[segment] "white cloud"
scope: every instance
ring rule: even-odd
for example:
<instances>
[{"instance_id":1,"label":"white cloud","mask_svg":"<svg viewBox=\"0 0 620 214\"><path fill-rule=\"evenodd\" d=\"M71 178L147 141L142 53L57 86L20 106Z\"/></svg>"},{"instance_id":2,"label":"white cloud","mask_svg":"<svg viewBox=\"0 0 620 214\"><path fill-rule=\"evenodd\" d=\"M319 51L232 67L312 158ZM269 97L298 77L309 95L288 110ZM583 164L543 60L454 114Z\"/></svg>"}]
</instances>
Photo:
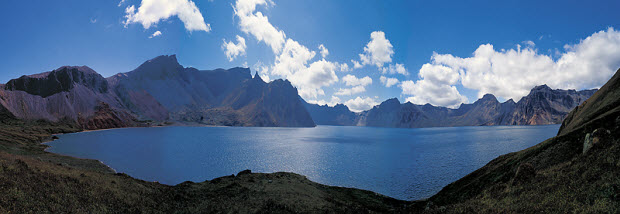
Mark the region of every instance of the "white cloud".
<instances>
[{"instance_id":1,"label":"white cloud","mask_svg":"<svg viewBox=\"0 0 620 214\"><path fill-rule=\"evenodd\" d=\"M342 78L342 81L348 86L366 86L372 84L372 80L370 77L366 76L362 78L358 78L352 75L348 74Z\"/></svg>"},{"instance_id":2,"label":"white cloud","mask_svg":"<svg viewBox=\"0 0 620 214\"><path fill-rule=\"evenodd\" d=\"M306 47L291 39L288 39L280 55L276 57L275 63L270 74L283 77L289 80L294 85L298 87L300 95L304 98L315 98L319 95L324 95L324 92L321 88L325 86L329 86L338 81L338 78L335 72L339 67L337 63L330 62L323 59L310 63L310 60L314 58L316 54L314 51L311 51Z\"/></svg>"},{"instance_id":3,"label":"white cloud","mask_svg":"<svg viewBox=\"0 0 620 214\"><path fill-rule=\"evenodd\" d=\"M267 17L263 15L260 11L256 11L256 6L259 5L269 6L275 4L269 0L237 0L235 6L233 7L235 15L239 18L239 25L242 31L255 37L259 41L263 41L271 47L274 53L279 53L286 41L286 36L283 31L279 30L270 23Z\"/></svg>"},{"instance_id":4,"label":"white cloud","mask_svg":"<svg viewBox=\"0 0 620 214\"><path fill-rule=\"evenodd\" d=\"M347 63L344 63L340 64L340 71L345 72L349 71L351 70L348 64Z\"/></svg>"},{"instance_id":5,"label":"white cloud","mask_svg":"<svg viewBox=\"0 0 620 214\"><path fill-rule=\"evenodd\" d=\"M91 18L90 21L90 23L94 24L95 23L98 21L96 18Z\"/></svg>"},{"instance_id":6,"label":"white cloud","mask_svg":"<svg viewBox=\"0 0 620 214\"><path fill-rule=\"evenodd\" d=\"M443 106L452 108L456 108L462 103L467 103L467 98L459 93L455 86L446 85L442 84L437 84L433 82L428 80L423 79L415 82L410 80L401 82L401 86L403 95L412 95L405 100L415 104L424 104L429 103L433 105L439 106Z\"/></svg>"},{"instance_id":7,"label":"white cloud","mask_svg":"<svg viewBox=\"0 0 620 214\"><path fill-rule=\"evenodd\" d=\"M152 25L156 25L161 20L167 19L173 16L177 16L184 24L185 28L189 31L196 31L196 30L208 32L211 30L210 25L204 22L204 19L201 13L193 1L187 0L142 0L140 7L136 10L134 5L127 7L125 11L126 13L124 22L125 26L135 23L140 23L145 29L149 29Z\"/></svg>"},{"instance_id":8,"label":"white cloud","mask_svg":"<svg viewBox=\"0 0 620 214\"><path fill-rule=\"evenodd\" d=\"M356 97L355 99L351 99L347 101L344 103L351 111L358 112L364 111L370 109L380 103L374 101L376 100L370 97L361 98L363 97Z\"/></svg>"},{"instance_id":9,"label":"white cloud","mask_svg":"<svg viewBox=\"0 0 620 214\"><path fill-rule=\"evenodd\" d=\"M394 53L393 47L389 40L386 39L384 32L380 31L375 31L371 33L371 41L364 48L364 54L359 54L361 63L360 67L364 65L374 65L380 68L386 63L392 62L392 56Z\"/></svg>"},{"instance_id":10,"label":"white cloud","mask_svg":"<svg viewBox=\"0 0 620 214\"><path fill-rule=\"evenodd\" d=\"M121 7L122 5L126 0L122 0L118 3L117 7Z\"/></svg>"},{"instance_id":11,"label":"white cloud","mask_svg":"<svg viewBox=\"0 0 620 214\"><path fill-rule=\"evenodd\" d=\"M362 78L358 78L352 75L348 74L342 78L342 80L345 84L347 86L352 86L352 88L341 88L334 94L339 96L344 95L348 95L348 96L361 93L366 91L365 86L372 84L372 80L371 78L367 76Z\"/></svg>"},{"instance_id":12,"label":"white cloud","mask_svg":"<svg viewBox=\"0 0 620 214\"><path fill-rule=\"evenodd\" d=\"M313 104L317 104L322 106L323 105L327 105L331 107L332 107L336 105L341 102L341 99L339 97L333 96L332 96L330 101L320 100L309 100L306 102Z\"/></svg>"},{"instance_id":13,"label":"white cloud","mask_svg":"<svg viewBox=\"0 0 620 214\"><path fill-rule=\"evenodd\" d=\"M149 37L149 38L153 38L159 36L163 35L162 34L160 31L156 31L150 36Z\"/></svg>"},{"instance_id":14,"label":"white cloud","mask_svg":"<svg viewBox=\"0 0 620 214\"><path fill-rule=\"evenodd\" d=\"M363 67L359 62L355 60L351 60L351 62L352 62L354 66L353 65L354 69L362 68Z\"/></svg>"},{"instance_id":15,"label":"white cloud","mask_svg":"<svg viewBox=\"0 0 620 214\"><path fill-rule=\"evenodd\" d=\"M325 58L329 53L328 49L322 44L321 43L318 47L320 51L320 53L322 56L322 58Z\"/></svg>"},{"instance_id":16,"label":"white cloud","mask_svg":"<svg viewBox=\"0 0 620 214\"><path fill-rule=\"evenodd\" d=\"M480 45L471 57L463 58L453 56L449 54L433 54L431 61L428 65L433 67L438 66L442 67L437 73L446 72L440 77L445 77L444 81L436 84L454 85L453 76L458 74L460 82L466 88L477 90L479 98L488 93L507 99L511 98L517 101L527 94L536 85L546 84L553 88L572 89L586 89L599 87L607 81L620 66L620 32L608 27L609 29L597 32L573 45L565 45L565 52L559 54L556 61L550 56L538 53L537 49L529 45L522 50L519 45L516 49L496 51L491 44ZM431 75L424 75L430 79L435 77Z\"/></svg>"},{"instance_id":17,"label":"white cloud","mask_svg":"<svg viewBox=\"0 0 620 214\"><path fill-rule=\"evenodd\" d=\"M327 61L324 58L316 61L312 61L316 55L316 52L309 49L305 46L294 40L286 37L285 33L272 25L269 21L267 17L257 10L257 5L270 6L274 2L262 0L237 0L234 6L235 14L239 19L239 25L242 31L254 36L259 41L264 42L271 47L276 56L274 63L270 70L270 75L288 79L298 90L301 97L308 100L315 99L319 96L325 94L322 88L333 84L337 82L338 78L334 71L342 69L339 63ZM327 56L328 51L322 44L319 48L323 57Z\"/></svg>"},{"instance_id":18,"label":"white cloud","mask_svg":"<svg viewBox=\"0 0 620 214\"><path fill-rule=\"evenodd\" d=\"M364 86L354 86L356 87L348 88L341 88L336 92L333 94L340 96L349 96L365 92L366 90Z\"/></svg>"},{"instance_id":19,"label":"white cloud","mask_svg":"<svg viewBox=\"0 0 620 214\"><path fill-rule=\"evenodd\" d=\"M400 64L396 63L395 65L391 64L387 67L385 67L381 68L383 74L401 74L406 76L410 74L409 73L402 63Z\"/></svg>"},{"instance_id":20,"label":"white cloud","mask_svg":"<svg viewBox=\"0 0 620 214\"><path fill-rule=\"evenodd\" d=\"M222 48L224 51L229 61L233 61L237 56L244 55L246 54L246 43L244 38L238 35L236 36L237 42L237 44L233 43L233 41L226 42L226 40L223 40Z\"/></svg>"},{"instance_id":21,"label":"white cloud","mask_svg":"<svg viewBox=\"0 0 620 214\"><path fill-rule=\"evenodd\" d=\"M384 76L381 76L380 79L381 83L387 87L390 87L399 83L399 80L395 78L388 78Z\"/></svg>"}]
</instances>

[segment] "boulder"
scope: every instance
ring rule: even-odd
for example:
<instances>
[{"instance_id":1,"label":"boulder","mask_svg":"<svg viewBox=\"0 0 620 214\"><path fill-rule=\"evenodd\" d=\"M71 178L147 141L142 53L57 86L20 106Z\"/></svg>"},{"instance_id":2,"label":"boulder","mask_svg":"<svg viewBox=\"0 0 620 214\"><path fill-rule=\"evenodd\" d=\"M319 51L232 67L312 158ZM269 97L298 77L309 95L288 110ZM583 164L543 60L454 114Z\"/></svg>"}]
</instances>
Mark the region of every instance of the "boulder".
<instances>
[{"instance_id":1,"label":"boulder","mask_svg":"<svg viewBox=\"0 0 620 214\"><path fill-rule=\"evenodd\" d=\"M591 133L587 133L585 137L584 142L582 153L585 154L592 148L596 145L606 140L605 139L612 133L608 130L603 128L598 128Z\"/></svg>"},{"instance_id":2,"label":"boulder","mask_svg":"<svg viewBox=\"0 0 620 214\"><path fill-rule=\"evenodd\" d=\"M528 163L524 163L518 166L515 176L512 181L512 185L518 184L521 183L526 182L535 177L536 175L536 171L532 164Z\"/></svg>"}]
</instances>

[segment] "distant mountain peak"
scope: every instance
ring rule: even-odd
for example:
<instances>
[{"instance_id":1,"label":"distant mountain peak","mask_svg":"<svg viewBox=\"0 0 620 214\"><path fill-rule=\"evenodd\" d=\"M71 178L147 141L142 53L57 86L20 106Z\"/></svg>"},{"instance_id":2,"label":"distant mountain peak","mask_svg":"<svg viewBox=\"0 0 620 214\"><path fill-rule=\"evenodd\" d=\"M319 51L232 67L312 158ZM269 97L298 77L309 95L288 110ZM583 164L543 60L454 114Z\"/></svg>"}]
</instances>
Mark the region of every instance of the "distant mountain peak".
<instances>
[{"instance_id":1,"label":"distant mountain peak","mask_svg":"<svg viewBox=\"0 0 620 214\"><path fill-rule=\"evenodd\" d=\"M549 85L544 84L542 85L536 86L530 91L548 91L553 89L548 86Z\"/></svg>"}]
</instances>

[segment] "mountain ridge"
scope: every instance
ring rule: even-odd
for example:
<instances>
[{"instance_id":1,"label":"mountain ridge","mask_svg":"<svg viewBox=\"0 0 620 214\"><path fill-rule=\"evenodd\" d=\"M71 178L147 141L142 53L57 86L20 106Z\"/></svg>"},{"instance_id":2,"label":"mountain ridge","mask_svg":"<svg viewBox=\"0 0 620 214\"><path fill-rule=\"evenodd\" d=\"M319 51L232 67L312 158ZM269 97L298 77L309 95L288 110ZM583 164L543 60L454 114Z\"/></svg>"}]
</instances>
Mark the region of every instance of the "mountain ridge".
<instances>
[{"instance_id":1,"label":"mountain ridge","mask_svg":"<svg viewBox=\"0 0 620 214\"><path fill-rule=\"evenodd\" d=\"M574 90L552 89L546 85L541 85L533 87L528 95L515 102L511 98L501 104L493 94L486 94L471 104L462 104L456 109L452 109L429 104L419 105L408 102L402 103L396 98L390 98L369 110L357 113L341 109L337 111L332 107L306 103L306 107L311 114L313 118L323 118L327 116L345 118L346 120L331 121L324 119L314 121L320 125L344 125L390 127L407 128L467 126L510 125L536 125L557 124L561 123L568 113L571 110L595 93L597 89L584 90L578 91Z\"/></svg>"},{"instance_id":2,"label":"mountain ridge","mask_svg":"<svg viewBox=\"0 0 620 214\"><path fill-rule=\"evenodd\" d=\"M121 73L105 78L93 70L85 66L63 66L54 70L10 80L0 88L0 104L18 119L59 121L67 119L76 123L87 129L114 128L140 125L144 123L173 121L196 123L208 125L243 126L281 126L314 127L314 123L297 97L298 91L288 82L274 81L267 84L259 78L252 78L250 69L237 67L229 69L201 70L180 65L175 55L162 55L146 61L132 71ZM262 86L251 90L258 90L252 95L245 92L253 82L261 82ZM242 102L233 99L241 94L247 95Z\"/></svg>"}]
</instances>

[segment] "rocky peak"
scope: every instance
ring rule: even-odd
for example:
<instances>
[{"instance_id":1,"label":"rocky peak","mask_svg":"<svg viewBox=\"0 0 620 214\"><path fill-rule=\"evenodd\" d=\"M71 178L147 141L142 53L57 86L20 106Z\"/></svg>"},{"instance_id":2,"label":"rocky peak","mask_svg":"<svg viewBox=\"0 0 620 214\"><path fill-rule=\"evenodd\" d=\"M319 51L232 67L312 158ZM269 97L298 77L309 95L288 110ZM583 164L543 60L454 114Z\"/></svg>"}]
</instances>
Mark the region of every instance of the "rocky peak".
<instances>
[{"instance_id":1,"label":"rocky peak","mask_svg":"<svg viewBox=\"0 0 620 214\"><path fill-rule=\"evenodd\" d=\"M77 85L82 85L101 93L106 93L108 90L108 84L105 78L104 78L93 70L86 66L64 66L49 72L21 77L17 79L10 80L4 87L6 90L19 91L24 91L30 94L47 97L60 92L72 90Z\"/></svg>"},{"instance_id":2,"label":"rocky peak","mask_svg":"<svg viewBox=\"0 0 620 214\"><path fill-rule=\"evenodd\" d=\"M540 91L551 91L552 89L548 86L545 84L537 86L535 86L530 92L530 93Z\"/></svg>"},{"instance_id":3,"label":"rocky peak","mask_svg":"<svg viewBox=\"0 0 620 214\"><path fill-rule=\"evenodd\" d=\"M483 97L478 100L474 102L474 104L491 103L499 103L499 102L495 96L491 94L485 94Z\"/></svg>"},{"instance_id":4,"label":"rocky peak","mask_svg":"<svg viewBox=\"0 0 620 214\"><path fill-rule=\"evenodd\" d=\"M183 70L183 66L180 65L177 60L176 55L162 55L146 61L133 71L129 73L147 73L153 77L166 76L166 75L178 73L178 72Z\"/></svg>"}]
</instances>

